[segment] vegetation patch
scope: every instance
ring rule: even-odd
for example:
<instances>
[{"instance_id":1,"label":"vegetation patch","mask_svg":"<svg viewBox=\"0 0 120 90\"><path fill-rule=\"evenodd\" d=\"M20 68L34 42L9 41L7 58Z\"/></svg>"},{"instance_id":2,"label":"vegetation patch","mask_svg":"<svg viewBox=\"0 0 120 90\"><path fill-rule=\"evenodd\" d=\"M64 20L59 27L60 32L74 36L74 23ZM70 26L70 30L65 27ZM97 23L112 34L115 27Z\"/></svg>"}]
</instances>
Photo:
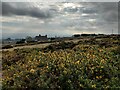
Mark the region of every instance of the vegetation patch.
<instances>
[{"instance_id":1,"label":"vegetation patch","mask_svg":"<svg viewBox=\"0 0 120 90\"><path fill-rule=\"evenodd\" d=\"M17 88L38 89L42 89L46 88L55 89L79 90L85 88L95 88L99 89L104 88L112 88L112 89L116 88L120 88L120 60L120 54L118 49L118 45L113 43L114 42L118 42L118 41L114 39L110 39L112 44L109 48L109 46L99 46L98 42L97 38L94 42L95 44L86 43L86 44L82 41L81 41L76 44L72 42L64 42L57 44L53 44L43 49L35 48L17 49L13 51L3 51L2 61L3 67L3 76L2 83L3 85L2 90L12 88L19 89ZM102 42L106 42L104 38Z\"/></svg>"}]
</instances>

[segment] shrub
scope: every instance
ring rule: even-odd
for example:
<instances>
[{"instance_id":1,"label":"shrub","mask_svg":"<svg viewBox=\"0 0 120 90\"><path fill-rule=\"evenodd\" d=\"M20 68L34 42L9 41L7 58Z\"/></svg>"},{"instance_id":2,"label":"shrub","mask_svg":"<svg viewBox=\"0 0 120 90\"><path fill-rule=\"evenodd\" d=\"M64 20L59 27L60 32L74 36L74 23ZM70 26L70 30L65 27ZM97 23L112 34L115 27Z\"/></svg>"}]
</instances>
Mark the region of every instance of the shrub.
<instances>
[{"instance_id":1,"label":"shrub","mask_svg":"<svg viewBox=\"0 0 120 90\"><path fill-rule=\"evenodd\" d=\"M62 49L73 49L71 48L75 47L76 44L72 42L61 42L58 44L52 44L44 48L43 50L47 52L48 51L54 51Z\"/></svg>"},{"instance_id":2,"label":"shrub","mask_svg":"<svg viewBox=\"0 0 120 90\"><path fill-rule=\"evenodd\" d=\"M2 49L6 49L13 48L13 46L11 45L6 45L2 47Z\"/></svg>"},{"instance_id":3,"label":"shrub","mask_svg":"<svg viewBox=\"0 0 120 90\"><path fill-rule=\"evenodd\" d=\"M61 42L60 44L56 44L49 46L49 49L47 46L48 51L46 52L42 52L45 50L35 49L17 49L13 51L11 51L3 52L3 89L14 88L41 89L47 88L54 89L63 89L74 90L78 90L86 88L88 89L91 88L96 88L100 89L105 88L120 88L120 79L119 77L120 73L119 66L120 62L119 57L119 53L120 52L116 51L115 46L109 47L103 48L105 47L100 47L97 45L84 45L71 43ZM54 49L54 51L53 52L50 50ZM10 65L7 64L10 63ZM69 48L72 47L74 48Z\"/></svg>"}]
</instances>

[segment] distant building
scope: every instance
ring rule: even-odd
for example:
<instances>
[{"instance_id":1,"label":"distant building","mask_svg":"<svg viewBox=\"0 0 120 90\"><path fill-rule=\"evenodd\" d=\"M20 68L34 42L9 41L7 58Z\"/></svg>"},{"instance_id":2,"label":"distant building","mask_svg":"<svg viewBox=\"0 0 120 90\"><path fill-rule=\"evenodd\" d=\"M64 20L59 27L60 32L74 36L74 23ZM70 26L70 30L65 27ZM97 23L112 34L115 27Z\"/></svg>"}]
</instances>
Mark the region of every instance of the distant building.
<instances>
[{"instance_id":1,"label":"distant building","mask_svg":"<svg viewBox=\"0 0 120 90\"><path fill-rule=\"evenodd\" d=\"M3 39L2 42L2 44L7 45L9 44L10 45L16 44L16 41L10 38L6 38L8 39Z\"/></svg>"},{"instance_id":2,"label":"distant building","mask_svg":"<svg viewBox=\"0 0 120 90\"><path fill-rule=\"evenodd\" d=\"M40 35L35 37L35 41L43 42L44 41L48 41L47 35L43 36L42 36L39 34Z\"/></svg>"},{"instance_id":3,"label":"distant building","mask_svg":"<svg viewBox=\"0 0 120 90\"><path fill-rule=\"evenodd\" d=\"M97 34L81 34L81 36L97 36Z\"/></svg>"},{"instance_id":4,"label":"distant building","mask_svg":"<svg viewBox=\"0 0 120 90\"><path fill-rule=\"evenodd\" d=\"M73 37L80 37L80 34L74 34Z\"/></svg>"}]
</instances>

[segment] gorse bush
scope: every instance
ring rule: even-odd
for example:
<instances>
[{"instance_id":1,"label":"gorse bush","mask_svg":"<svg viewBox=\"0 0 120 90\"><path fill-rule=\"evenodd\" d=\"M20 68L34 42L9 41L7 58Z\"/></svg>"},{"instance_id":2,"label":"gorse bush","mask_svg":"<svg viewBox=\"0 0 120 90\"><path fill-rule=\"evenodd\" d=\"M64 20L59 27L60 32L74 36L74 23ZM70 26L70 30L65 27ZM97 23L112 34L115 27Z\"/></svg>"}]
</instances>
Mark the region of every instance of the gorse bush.
<instances>
[{"instance_id":1,"label":"gorse bush","mask_svg":"<svg viewBox=\"0 0 120 90\"><path fill-rule=\"evenodd\" d=\"M73 43L68 46L75 46L71 48L60 48L63 47L67 47L67 43L62 43L59 50L56 50L50 51L54 48L48 48L51 49L46 52L45 52L41 49L33 48L35 49L17 49L13 51L3 52L3 58L2 56L3 62L3 89L12 88L26 88L30 89L34 88L43 88L58 89L56 88L71 90L79 90L83 88L120 88L120 62L119 57L120 59L120 54L115 50L117 50L117 46L109 47L107 48L103 47L99 47L99 45L85 45L81 44L75 45Z\"/></svg>"},{"instance_id":2,"label":"gorse bush","mask_svg":"<svg viewBox=\"0 0 120 90\"><path fill-rule=\"evenodd\" d=\"M3 49L7 49L12 48L14 47L10 45L6 45L1 48Z\"/></svg>"},{"instance_id":3,"label":"gorse bush","mask_svg":"<svg viewBox=\"0 0 120 90\"><path fill-rule=\"evenodd\" d=\"M77 45L78 44L76 44L72 42L67 42L61 41L63 42L59 42L59 44L52 44L43 49L44 52L52 51L56 51L62 49L63 50L64 49L68 49L66 48L71 49Z\"/></svg>"}]
</instances>

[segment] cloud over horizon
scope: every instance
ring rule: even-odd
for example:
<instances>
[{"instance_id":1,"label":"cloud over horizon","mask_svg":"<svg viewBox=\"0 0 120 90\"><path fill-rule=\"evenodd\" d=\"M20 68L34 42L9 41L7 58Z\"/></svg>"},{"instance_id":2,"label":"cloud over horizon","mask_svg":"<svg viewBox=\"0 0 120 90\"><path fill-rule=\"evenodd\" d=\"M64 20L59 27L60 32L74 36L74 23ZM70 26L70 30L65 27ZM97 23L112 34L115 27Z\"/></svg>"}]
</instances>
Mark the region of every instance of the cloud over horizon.
<instances>
[{"instance_id":1,"label":"cloud over horizon","mask_svg":"<svg viewBox=\"0 0 120 90\"><path fill-rule=\"evenodd\" d=\"M110 34L113 28L114 32L114 33L118 33L118 3L116 2L87 2L63 3L43 3L15 2L14 3L8 2L3 2L2 5L2 22L1 20L3 27L3 37L12 37L17 38L15 37L19 34L23 37L27 36L28 35L32 35L32 36L36 35L40 33L46 35L44 34L48 34L48 36L61 36L72 35L76 33L99 33Z\"/></svg>"}]
</instances>

